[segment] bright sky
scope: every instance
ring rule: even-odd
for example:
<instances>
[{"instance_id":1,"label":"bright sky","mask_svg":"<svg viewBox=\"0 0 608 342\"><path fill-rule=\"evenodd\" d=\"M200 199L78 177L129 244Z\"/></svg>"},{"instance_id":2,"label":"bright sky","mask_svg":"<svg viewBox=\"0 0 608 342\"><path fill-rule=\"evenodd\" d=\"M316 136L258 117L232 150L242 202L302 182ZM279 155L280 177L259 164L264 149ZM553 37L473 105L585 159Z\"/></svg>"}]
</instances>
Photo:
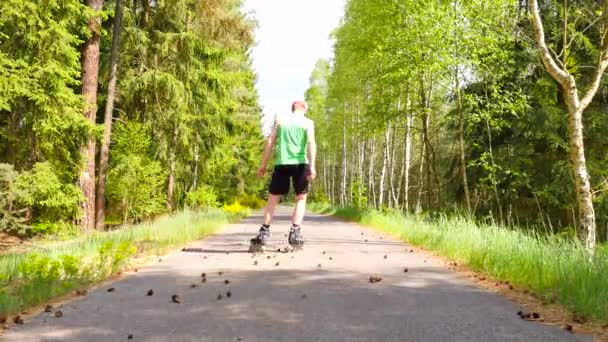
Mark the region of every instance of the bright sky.
<instances>
[{"instance_id":1,"label":"bright sky","mask_svg":"<svg viewBox=\"0 0 608 342\"><path fill-rule=\"evenodd\" d=\"M344 0L245 0L245 12L253 11L259 25L256 35L257 46L253 49L253 63L258 76L257 87L265 115L273 115L277 113L289 111L291 103L295 100L304 98L304 93L309 85L309 77L317 60L321 58L330 58L332 54L332 42L329 37L331 33L338 25L344 9Z\"/></svg>"}]
</instances>

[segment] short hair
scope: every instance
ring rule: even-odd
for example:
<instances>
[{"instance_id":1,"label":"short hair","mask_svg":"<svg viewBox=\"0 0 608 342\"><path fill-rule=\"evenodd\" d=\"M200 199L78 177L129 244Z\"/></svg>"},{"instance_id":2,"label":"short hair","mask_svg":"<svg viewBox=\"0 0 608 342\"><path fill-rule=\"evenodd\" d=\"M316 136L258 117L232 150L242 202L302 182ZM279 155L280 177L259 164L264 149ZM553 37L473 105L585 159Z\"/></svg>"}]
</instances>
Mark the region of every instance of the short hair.
<instances>
[{"instance_id":1,"label":"short hair","mask_svg":"<svg viewBox=\"0 0 608 342\"><path fill-rule=\"evenodd\" d=\"M307 107L305 103L306 102L300 101L294 101L292 104L292 112L294 112L296 108L296 106L300 106L304 108L306 111Z\"/></svg>"}]
</instances>

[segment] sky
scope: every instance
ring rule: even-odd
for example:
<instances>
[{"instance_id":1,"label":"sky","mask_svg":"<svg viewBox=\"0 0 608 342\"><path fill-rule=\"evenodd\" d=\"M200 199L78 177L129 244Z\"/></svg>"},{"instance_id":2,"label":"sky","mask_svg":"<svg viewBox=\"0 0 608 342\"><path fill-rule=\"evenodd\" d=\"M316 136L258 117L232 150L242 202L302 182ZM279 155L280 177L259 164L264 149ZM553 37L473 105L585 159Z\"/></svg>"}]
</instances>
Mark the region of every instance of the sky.
<instances>
[{"instance_id":1,"label":"sky","mask_svg":"<svg viewBox=\"0 0 608 342\"><path fill-rule=\"evenodd\" d=\"M258 76L257 87L264 115L273 116L278 113L290 111L291 103L295 100L303 100L305 91L309 86L309 78L316 62L320 58L331 58L333 43L330 38L331 32L338 26L344 10L344 0L245 0L245 12L252 12L259 24L256 34L257 45L253 49L253 60L254 68Z\"/></svg>"}]
</instances>

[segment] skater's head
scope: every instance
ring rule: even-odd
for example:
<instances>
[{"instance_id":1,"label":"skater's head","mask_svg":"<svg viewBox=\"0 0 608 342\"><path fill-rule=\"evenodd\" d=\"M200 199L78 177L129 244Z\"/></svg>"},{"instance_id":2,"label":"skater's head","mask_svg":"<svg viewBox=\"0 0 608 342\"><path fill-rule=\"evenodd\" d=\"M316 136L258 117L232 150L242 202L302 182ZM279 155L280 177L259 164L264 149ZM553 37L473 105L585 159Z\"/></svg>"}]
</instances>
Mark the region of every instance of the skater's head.
<instances>
[{"instance_id":1,"label":"skater's head","mask_svg":"<svg viewBox=\"0 0 608 342\"><path fill-rule=\"evenodd\" d=\"M294 101L292 104L292 113L300 113L304 114L306 112L307 108L307 107L304 101L301 101L297 100L299 101Z\"/></svg>"}]
</instances>

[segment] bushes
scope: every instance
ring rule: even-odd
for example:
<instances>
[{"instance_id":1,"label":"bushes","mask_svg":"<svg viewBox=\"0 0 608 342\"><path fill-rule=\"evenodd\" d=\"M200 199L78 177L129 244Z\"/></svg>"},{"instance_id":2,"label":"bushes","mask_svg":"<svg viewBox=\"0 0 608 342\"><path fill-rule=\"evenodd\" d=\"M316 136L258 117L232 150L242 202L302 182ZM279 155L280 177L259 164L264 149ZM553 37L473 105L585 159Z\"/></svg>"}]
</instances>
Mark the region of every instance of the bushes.
<instances>
[{"instance_id":1,"label":"bushes","mask_svg":"<svg viewBox=\"0 0 608 342\"><path fill-rule=\"evenodd\" d=\"M219 203L217 199L217 195L214 189L207 185L201 185L197 189L186 194L186 205L191 208L197 208L195 209L214 207L218 207Z\"/></svg>"},{"instance_id":2,"label":"bushes","mask_svg":"<svg viewBox=\"0 0 608 342\"><path fill-rule=\"evenodd\" d=\"M15 182L18 176L12 165L0 163L0 231L24 235L29 227L25 223L25 209L17 207L15 189Z\"/></svg>"},{"instance_id":3,"label":"bushes","mask_svg":"<svg viewBox=\"0 0 608 342\"><path fill-rule=\"evenodd\" d=\"M257 209L263 208L266 204L266 202L258 197L254 195L246 195L248 194L241 196L238 200L242 205L248 207L248 208Z\"/></svg>"},{"instance_id":4,"label":"bushes","mask_svg":"<svg viewBox=\"0 0 608 342\"><path fill-rule=\"evenodd\" d=\"M27 171L20 174L13 169L12 165L0 164L0 230L20 235L29 235L43 233L57 232L78 216L80 212L78 204L82 197L79 189L74 184L65 184L60 178L50 163L36 163L31 171ZM34 222L26 222L25 213L28 208Z\"/></svg>"},{"instance_id":5,"label":"bushes","mask_svg":"<svg viewBox=\"0 0 608 342\"><path fill-rule=\"evenodd\" d=\"M217 194L211 186L207 185L200 185L197 190L186 193L186 204L189 208L198 209L219 207L220 205ZM237 213L246 209L246 208L259 209L265 206L266 202L255 195L244 194L236 199L229 200L223 205L223 209L229 212Z\"/></svg>"},{"instance_id":6,"label":"bushes","mask_svg":"<svg viewBox=\"0 0 608 342\"><path fill-rule=\"evenodd\" d=\"M135 155L124 156L114 164L107 177L113 181L108 182L107 195L112 204L110 208L123 218L123 223L131 222L135 222L141 219L150 217L162 212L165 208L165 195L163 191L166 173L162 171L162 166L157 162L148 160L143 157Z\"/></svg>"},{"instance_id":7,"label":"bushes","mask_svg":"<svg viewBox=\"0 0 608 342\"><path fill-rule=\"evenodd\" d=\"M242 205L237 201L236 201L231 204L224 204L224 206L222 208L225 212L233 214L236 214L244 212L248 209Z\"/></svg>"},{"instance_id":8,"label":"bushes","mask_svg":"<svg viewBox=\"0 0 608 342\"><path fill-rule=\"evenodd\" d=\"M34 209L38 222L55 222L70 221L78 217L80 213L79 202L83 199L80 190L74 185L63 182L50 164L50 163L36 163L32 170L22 173L16 181L17 194L18 201L23 204Z\"/></svg>"},{"instance_id":9,"label":"bushes","mask_svg":"<svg viewBox=\"0 0 608 342\"><path fill-rule=\"evenodd\" d=\"M150 159L147 154L150 144L150 137L146 135L143 125L131 121L128 125L122 124L116 124L113 136L113 152L111 156L108 178L107 197L110 202L109 208L110 216L121 216L123 223L140 221L142 219L151 217L164 211L166 200L164 189L167 174L163 169L161 163Z\"/></svg>"}]
</instances>

